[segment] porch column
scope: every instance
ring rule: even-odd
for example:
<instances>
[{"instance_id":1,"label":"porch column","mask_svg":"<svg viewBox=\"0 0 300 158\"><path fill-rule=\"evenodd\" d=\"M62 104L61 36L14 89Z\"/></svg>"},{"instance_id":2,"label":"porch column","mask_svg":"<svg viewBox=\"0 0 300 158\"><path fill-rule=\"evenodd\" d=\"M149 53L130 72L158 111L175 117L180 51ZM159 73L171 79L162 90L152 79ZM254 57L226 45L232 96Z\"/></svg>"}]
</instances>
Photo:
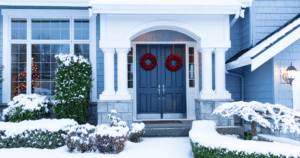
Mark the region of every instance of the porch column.
<instances>
[{"instance_id":1,"label":"porch column","mask_svg":"<svg viewBox=\"0 0 300 158\"><path fill-rule=\"evenodd\" d=\"M215 93L212 89L212 52L215 50L211 48L206 48L201 50L202 58L202 76L201 74L202 80L202 90L200 93L200 98L203 99L212 99L213 95L215 95Z\"/></svg>"},{"instance_id":2,"label":"porch column","mask_svg":"<svg viewBox=\"0 0 300 158\"><path fill-rule=\"evenodd\" d=\"M108 48L106 49L102 49L102 50L104 54L104 90L100 96L100 100L115 100L114 80L114 57L115 49L113 48Z\"/></svg>"},{"instance_id":3,"label":"porch column","mask_svg":"<svg viewBox=\"0 0 300 158\"><path fill-rule=\"evenodd\" d=\"M116 50L118 57L117 56L118 74L118 90L116 93L116 99L119 100L129 100L131 99L131 95L129 93L127 89L128 85L128 75L127 66L128 68L127 59L127 55L129 52L129 48L117 48Z\"/></svg>"},{"instance_id":4,"label":"porch column","mask_svg":"<svg viewBox=\"0 0 300 158\"><path fill-rule=\"evenodd\" d=\"M226 79L225 77L226 73L225 58L225 54L228 49L226 48L217 48L215 51L215 79L216 89L215 87L216 94L218 99L231 99L231 95L226 89Z\"/></svg>"}]
</instances>

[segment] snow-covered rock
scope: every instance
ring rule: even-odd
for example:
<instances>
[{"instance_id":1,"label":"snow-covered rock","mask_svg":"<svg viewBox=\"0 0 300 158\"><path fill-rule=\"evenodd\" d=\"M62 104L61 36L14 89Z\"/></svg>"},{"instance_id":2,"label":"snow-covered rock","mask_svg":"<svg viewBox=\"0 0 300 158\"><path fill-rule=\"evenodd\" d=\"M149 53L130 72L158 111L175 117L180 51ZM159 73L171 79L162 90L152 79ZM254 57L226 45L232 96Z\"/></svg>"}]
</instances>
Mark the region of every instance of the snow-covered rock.
<instances>
[{"instance_id":1,"label":"snow-covered rock","mask_svg":"<svg viewBox=\"0 0 300 158\"><path fill-rule=\"evenodd\" d=\"M214 121L206 120L202 120L200 121L193 121L192 128L189 133L190 140L194 143L199 143L200 146L202 146L214 149L219 149L224 148L228 151L235 151L239 152L243 151L247 154L255 153L260 154L268 155L270 153L277 156L282 155L288 157L292 156L296 157L300 157L300 153L299 146L295 146L293 145L275 142L268 142L248 140L243 140L229 137L218 134L216 130L216 124Z\"/></svg>"}]
</instances>

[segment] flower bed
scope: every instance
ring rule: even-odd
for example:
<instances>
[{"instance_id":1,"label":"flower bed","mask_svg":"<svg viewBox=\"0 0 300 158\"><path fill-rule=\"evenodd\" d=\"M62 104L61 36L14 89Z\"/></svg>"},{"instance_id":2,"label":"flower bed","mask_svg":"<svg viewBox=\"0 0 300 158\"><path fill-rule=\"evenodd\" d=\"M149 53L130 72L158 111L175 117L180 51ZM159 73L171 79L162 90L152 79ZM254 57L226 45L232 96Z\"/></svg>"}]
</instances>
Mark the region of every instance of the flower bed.
<instances>
[{"instance_id":1,"label":"flower bed","mask_svg":"<svg viewBox=\"0 0 300 158\"><path fill-rule=\"evenodd\" d=\"M242 140L229 137L223 136L217 133L216 129L216 125L214 121L208 121L205 120L201 121L194 121L192 126L192 130L188 133L191 141L192 148L195 158L216 158L220 157L225 158L235 158L245 157L249 158L260 157L260 158L269 157L277 158L284 157L292 157L296 158L300 156L299 146L295 146L287 144L280 143L274 142L267 142L248 140Z\"/></svg>"},{"instance_id":2,"label":"flower bed","mask_svg":"<svg viewBox=\"0 0 300 158\"><path fill-rule=\"evenodd\" d=\"M67 128L77 125L76 121L69 119L63 119L59 120L55 119L43 119L39 120L35 120L23 121L16 123L0 122L0 148L11 148L26 147L39 148L44 149L42 148L54 149L60 147L64 145L64 139L62 134L64 134Z\"/></svg>"}]
</instances>

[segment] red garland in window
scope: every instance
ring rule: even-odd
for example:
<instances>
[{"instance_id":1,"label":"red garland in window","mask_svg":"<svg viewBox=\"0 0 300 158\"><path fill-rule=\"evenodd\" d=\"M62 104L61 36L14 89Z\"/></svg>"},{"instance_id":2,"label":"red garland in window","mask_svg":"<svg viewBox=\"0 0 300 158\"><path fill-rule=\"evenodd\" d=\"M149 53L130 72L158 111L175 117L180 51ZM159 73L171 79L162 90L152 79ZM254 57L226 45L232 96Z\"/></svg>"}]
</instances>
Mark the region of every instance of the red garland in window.
<instances>
[{"instance_id":1,"label":"red garland in window","mask_svg":"<svg viewBox=\"0 0 300 158\"><path fill-rule=\"evenodd\" d=\"M146 70L149 71L147 70L151 70L155 68L157 64L157 61L155 56L149 53L145 54L141 57L140 62L141 67ZM146 60L149 59L151 60L151 64L149 65L146 64Z\"/></svg>"},{"instance_id":2,"label":"red garland in window","mask_svg":"<svg viewBox=\"0 0 300 158\"><path fill-rule=\"evenodd\" d=\"M172 54L168 56L165 63L168 70L171 71L177 71L181 68L183 63L182 64L182 59L179 55L175 54ZM177 62L175 66L172 66L171 62L172 60L176 60L176 62Z\"/></svg>"}]
</instances>

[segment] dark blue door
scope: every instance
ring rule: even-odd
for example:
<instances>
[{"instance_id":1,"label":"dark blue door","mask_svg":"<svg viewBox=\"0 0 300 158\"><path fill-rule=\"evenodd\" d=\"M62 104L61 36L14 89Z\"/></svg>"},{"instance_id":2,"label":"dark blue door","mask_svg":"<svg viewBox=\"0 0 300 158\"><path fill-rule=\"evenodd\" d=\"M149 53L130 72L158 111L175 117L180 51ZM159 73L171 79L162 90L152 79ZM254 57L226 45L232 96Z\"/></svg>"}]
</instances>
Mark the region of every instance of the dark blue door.
<instances>
[{"instance_id":1,"label":"dark blue door","mask_svg":"<svg viewBox=\"0 0 300 158\"><path fill-rule=\"evenodd\" d=\"M186 113L186 95L185 54L185 44L171 45L141 45L136 45L137 59L137 114L161 114L161 119L164 113ZM171 54L177 54L182 58L183 64L180 70L173 72L169 71L165 65L166 58ZM157 61L157 66L152 70L147 71L142 68L139 63L142 55L147 53L151 53L156 57ZM145 63L149 64L152 62L148 59ZM172 60L172 65L176 64L176 60Z\"/></svg>"}]
</instances>

